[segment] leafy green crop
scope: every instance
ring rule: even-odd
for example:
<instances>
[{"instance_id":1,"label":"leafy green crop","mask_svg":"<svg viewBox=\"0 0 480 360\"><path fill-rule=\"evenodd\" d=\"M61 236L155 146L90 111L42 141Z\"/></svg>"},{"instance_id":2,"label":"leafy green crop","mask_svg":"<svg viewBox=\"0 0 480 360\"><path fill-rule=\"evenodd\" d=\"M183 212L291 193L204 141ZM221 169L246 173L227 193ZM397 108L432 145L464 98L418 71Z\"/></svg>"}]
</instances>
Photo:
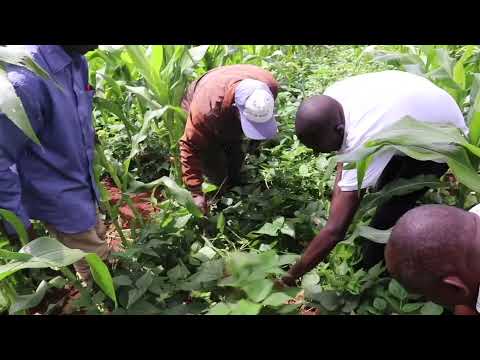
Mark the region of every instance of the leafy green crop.
<instances>
[{"instance_id":1,"label":"leafy green crop","mask_svg":"<svg viewBox=\"0 0 480 360\"><path fill-rule=\"evenodd\" d=\"M465 205L476 202L480 134L478 58L478 47L413 46L377 47L354 46L190 45L104 46L89 55L90 81L96 88L94 119L98 139L95 172L102 196L101 202L110 230L121 238L125 251L112 254L117 264L108 271L103 263L89 256L99 288L86 291L76 305L88 313L139 314L207 314L211 315L296 314L302 306L315 306L324 314L441 314L443 309L418 295L410 294L386 274L382 262L367 271L359 267L361 241L387 242L389 232L369 228L368 223L375 208L392 197L427 187L431 189L422 201ZM241 175L243 186L234 188L220 197L215 186L207 184L202 189L212 200L210 215L202 216L180 183L178 141L183 132L185 113L180 108L180 101L189 82L216 66L240 63L256 64L272 71L281 84L276 107L281 132L278 138L264 143L248 154ZM449 91L461 105L471 130L468 138L449 128L424 128L412 119L400 122L396 129L384 133L361 152L341 157L316 156L299 142L294 133L295 112L303 98L321 92L333 82L355 74L393 68L420 73ZM400 149L410 156L422 159L446 159L452 171L463 185L425 176L393 182L378 192L367 193L344 241L337 245L326 260L304 277L295 289L277 289L273 280L283 274L327 221L333 187L335 160L354 163L361 172L369 166L366 157L389 147ZM30 269L32 253L19 252L0 236L0 266L9 276L0 283L0 309L19 314L37 305L50 294L75 281L67 265L86 254L70 249L65 254L71 260L58 263L40 256L42 267L61 267L61 276L48 274L44 269ZM131 195L152 191L150 202L155 211L146 219L136 210ZM120 208L130 206L135 219L126 229L120 218ZM120 200L114 204L104 183L107 179L118 188ZM54 245L53 240L42 238L26 246ZM10 214L1 212L0 216L16 224ZM18 228L22 241L27 242L29 238ZM45 312L53 313L54 303ZM14 273L10 271L22 267L26 269ZM253 147L245 140L244 149Z\"/></svg>"}]
</instances>

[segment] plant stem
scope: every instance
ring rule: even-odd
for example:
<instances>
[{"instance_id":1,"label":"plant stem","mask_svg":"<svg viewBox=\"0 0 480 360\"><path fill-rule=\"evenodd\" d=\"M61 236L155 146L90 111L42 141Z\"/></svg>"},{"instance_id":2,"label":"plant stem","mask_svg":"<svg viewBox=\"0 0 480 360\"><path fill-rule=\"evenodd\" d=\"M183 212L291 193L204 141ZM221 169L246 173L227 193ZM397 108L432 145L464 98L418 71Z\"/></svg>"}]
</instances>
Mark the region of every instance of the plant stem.
<instances>
[{"instance_id":1,"label":"plant stem","mask_svg":"<svg viewBox=\"0 0 480 360\"><path fill-rule=\"evenodd\" d=\"M118 222L118 220L116 216L114 216L112 208L110 204L107 199L107 201L104 201L104 204L115 228L120 237L122 241L122 244L127 247L128 246L126 238L123 232L121 227Z\"/></svg>"},{"instance_id":2,"label":"plant stem","mask_svg":"<svg viewBox=\"0 0 480 360\"><path fill-rule=\"evenodd\" d=\"M73 272L67 267L62 267L64 268L60 268L60 270L65 277L74 285L74 287L78 289L82 296L84 296L88 297L90 294L88 290L84 287L82 285Z\"/></svg>"}]
</instances>

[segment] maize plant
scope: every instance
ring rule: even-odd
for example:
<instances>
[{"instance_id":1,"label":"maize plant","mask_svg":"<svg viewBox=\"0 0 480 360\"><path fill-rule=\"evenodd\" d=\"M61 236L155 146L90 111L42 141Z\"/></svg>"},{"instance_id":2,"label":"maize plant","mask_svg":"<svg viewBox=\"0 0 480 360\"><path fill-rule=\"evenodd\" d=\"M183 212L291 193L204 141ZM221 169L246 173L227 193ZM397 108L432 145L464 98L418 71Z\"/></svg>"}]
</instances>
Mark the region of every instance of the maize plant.
<instances>
[{"instance_id":1,"label":"maize plant","mask_svg":"<svg viewBox=\"0 0 480 360\"><path fill-rule=\"evenodd\" d=\"M31 125L22 103L20 99L17 95L13 86L9 81L7 72L12 65L24 67L45 79L51 79L47 72L34 61L24 46L0 46L0 112L6 115L8 119L24 132L26 136L36 143L41 144Z\"/></svg>"}]
</instances>

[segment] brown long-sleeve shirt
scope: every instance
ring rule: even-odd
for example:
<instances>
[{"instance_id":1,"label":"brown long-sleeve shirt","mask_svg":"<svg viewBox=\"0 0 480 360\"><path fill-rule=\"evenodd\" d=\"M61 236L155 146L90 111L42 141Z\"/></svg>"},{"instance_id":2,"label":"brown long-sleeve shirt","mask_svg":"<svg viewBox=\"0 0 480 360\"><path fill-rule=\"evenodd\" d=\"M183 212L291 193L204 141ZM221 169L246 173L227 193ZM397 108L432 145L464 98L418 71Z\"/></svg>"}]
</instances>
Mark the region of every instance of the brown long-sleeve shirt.
<instances>
[{"instance_id":1,"label":"brown long-sleeve shirt","mask_svg":"<svg viewBox=\"0 0 480 360\"><path fill-rule=\"evenodd\" d=\"M201 166L201 156L210 146L223 146L234 143L240 143L243 135L237 109L233 105L235 98L235 89L239 82L245 79L254 79L267 83L275 99L278 92L278 83L270 72L253 65L232 65L217 68L208 72L190 85L182 101L182 108L189 113L184 134L180 141L180 153L182 166L183 180L187 187L193 192L199 192L203 181L203 174Z\"/></svg>"}]
</instances>

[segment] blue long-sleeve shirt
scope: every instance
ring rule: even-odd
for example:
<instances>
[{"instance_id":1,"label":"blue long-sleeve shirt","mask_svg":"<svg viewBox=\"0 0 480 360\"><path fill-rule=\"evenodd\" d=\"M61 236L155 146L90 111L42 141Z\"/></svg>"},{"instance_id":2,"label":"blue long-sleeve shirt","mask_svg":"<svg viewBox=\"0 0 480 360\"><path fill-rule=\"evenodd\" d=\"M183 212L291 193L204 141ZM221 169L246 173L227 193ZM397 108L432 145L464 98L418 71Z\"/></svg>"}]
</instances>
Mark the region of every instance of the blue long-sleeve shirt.
<instances>
[{"instance_id":1,"label":"blue long-sleeve shirt","mask_svg":"<svg viewBox=\"0 0 480 360\"><path fill-rule=\"evenodd\" d=\"M55 226L58 231L71 234L87 231L95 226L98 195L93 173L93 164L95 139L92 117L93 93L88 84L88 66L84 56L67 54L62 47L55 45L33 45L27 47L34 59L62 86L61 91L52 80L44 80L26 69L11 65L7 70L9 79L22 103L42 146L37 145L27 138L4 114L0 113L0 207L12 211L18 215L28 228L30 219L36 219Z\"/></svg>"}]
</instances>

